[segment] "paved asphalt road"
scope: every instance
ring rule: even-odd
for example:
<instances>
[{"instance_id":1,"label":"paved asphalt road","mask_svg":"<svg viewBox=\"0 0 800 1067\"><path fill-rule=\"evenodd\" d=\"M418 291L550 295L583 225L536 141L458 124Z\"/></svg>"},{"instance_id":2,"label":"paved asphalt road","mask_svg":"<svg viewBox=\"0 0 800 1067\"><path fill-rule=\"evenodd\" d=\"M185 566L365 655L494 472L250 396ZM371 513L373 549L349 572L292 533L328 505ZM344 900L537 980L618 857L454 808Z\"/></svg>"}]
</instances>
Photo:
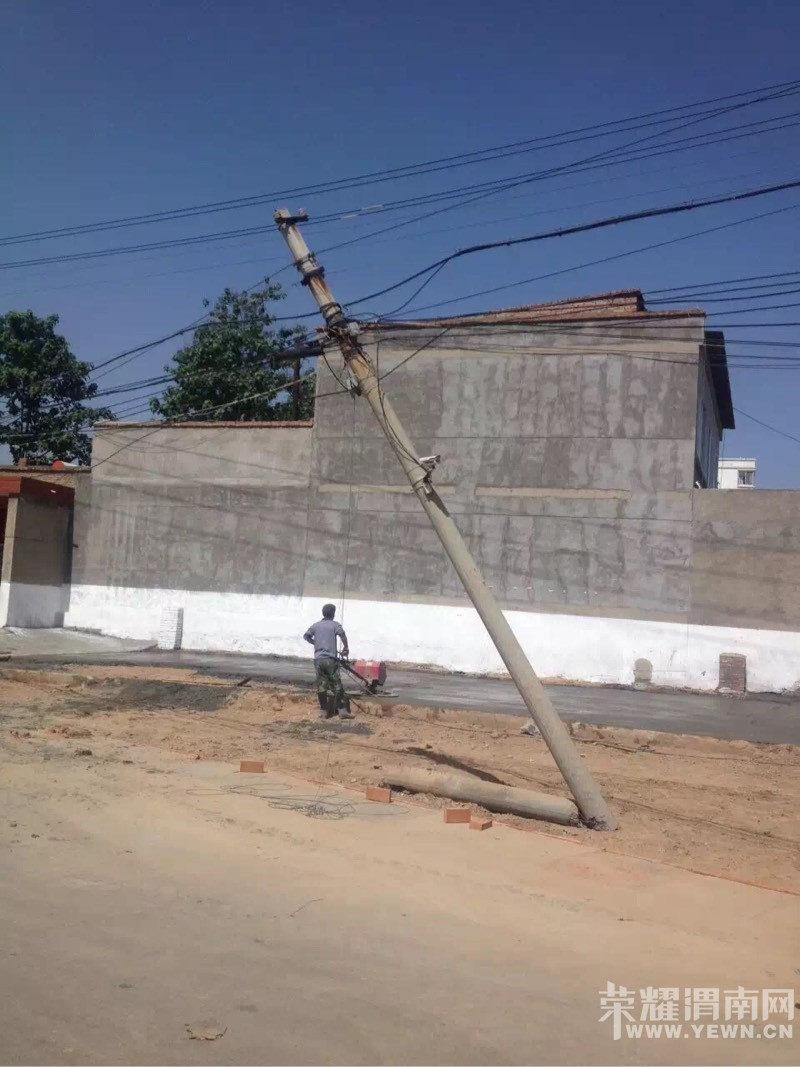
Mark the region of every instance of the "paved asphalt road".
<instances>
[{"instance_id":1,"label":"paved asphalt road","mask_svg":"<svg viewBox=\"0 0 800 1067\"><path fill-rule=\"evenodd\" d=\"M800 693L783 695L769 694L751 695L745 698L677 692L644 692L618 688L558 685L547 687L554 705L565 720L759 742L800 744ZM386 689L405 704L508 713L523 716L528 715L511 680L390 668ZM112 663L129 665L187 667L220 674L251 677L258 680L310 687L313 683L313 669L310 660L224 653L144 651L69 656L70 662Z\"/></svg>"}]
</instances>

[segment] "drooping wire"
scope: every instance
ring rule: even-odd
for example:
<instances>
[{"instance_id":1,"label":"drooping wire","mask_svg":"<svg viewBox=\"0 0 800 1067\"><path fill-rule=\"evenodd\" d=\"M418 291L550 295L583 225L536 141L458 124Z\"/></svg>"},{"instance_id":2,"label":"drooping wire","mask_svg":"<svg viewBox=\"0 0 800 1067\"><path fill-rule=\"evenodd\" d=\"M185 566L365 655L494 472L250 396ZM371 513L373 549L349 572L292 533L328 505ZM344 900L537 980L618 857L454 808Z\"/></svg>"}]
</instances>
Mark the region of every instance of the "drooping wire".
<instances>
[{"instance_id":1,"label":"drooping wire","mask_svg":"<svg viewBox=\"0 0 800 1067\"><path fill-rule=\"evenodd\" d=\"M394 366L380 376L379 381L385 380L385 379L439 340L449 332L454 327L446 326L441 331L434 335Z\"/></svg>"},{"instance_id":2,"label":"drooping wire","mask_svg":"<svg viewBox=\"0 0 800 1067\"><path fill-rule=\"evenodd\" d=\"M407 308L414 300L437 276L444 268L447 264L443 263L433 268L431 272L406 301L398 307L379 318L391 318L398 314Z\"/></svg>"},{"instance_id":3,"label":"drooping wire","mask_svg":"<svg viewBox=\"0 0 800 1067\"><path fill-rule=\"evenodd\" d=\"M797 210L800 208L800 204L791 204L786 206L699 230L677 237L667 239L569 266L505 284L471 292L462 296L447 299L412 309L414 312L427 311L516 288L590 267L601 265L634 255L683 242L739 226L751 222Z\"/></svg>"},{"instance_id":4,"label":"drooping wire","mask_svg":"<svg viewBox=\"0 0 800 1067\"><path fill-rule=\"evenodd\" d=\"M602 229L637 221L689 212L708 207L756 198L800 187L800 178L794 180L752 190L747 190L727 195L708 198L623 214L526 236L476 244L456 251L389 286L347 304L351 306L386 295L421 277L436 268L441 267L466 256L501 248L505 248Z\"/></svg>"},{"instance_id":5,"label":"drooping wire","mask_svg":"<svg viewBox=\"0 0 800 1067\"><path fill-rule=\"evenodd\" d=\"M385 395L381 386L380 357L380 337L375 342L375 363L376 377L378 381L377 388L377 394L383 418L383 427L395 451L415 465L419 464L419 459L410 451L400 439L386 413Z\"/></svg>"},{"instance_id":6,"label":"drooping wire","mask_svg":"<svg viewBox=\"0 0 800 1067\"><path fill-rule=\"evenodd\" d=\"M738 414L779 435L800 444L800 437L794 435L778 428L748 413L737 407L734 407L734 411Z\"/></svg>"}]
</instances>

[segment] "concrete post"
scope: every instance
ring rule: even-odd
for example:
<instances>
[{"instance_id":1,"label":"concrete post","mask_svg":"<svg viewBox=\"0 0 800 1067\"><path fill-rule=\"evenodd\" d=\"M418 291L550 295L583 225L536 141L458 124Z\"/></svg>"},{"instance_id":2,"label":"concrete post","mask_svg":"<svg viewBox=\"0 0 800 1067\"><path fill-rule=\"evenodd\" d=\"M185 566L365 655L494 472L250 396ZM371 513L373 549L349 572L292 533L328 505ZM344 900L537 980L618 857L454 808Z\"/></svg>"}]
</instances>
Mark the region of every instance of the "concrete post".
<instances>
[{"instance_id":1,"label":"concrete post","mask_svg":"<svg viewBox=\"0 0 800 1067\"><path fill-rule=\"evenodd\" d=\"M324 279L324 269L318 265L297 228L296 222L305 220L305 214L295 217L285 210L275 212L276 223L288 246L305 285L310 289L342 354L400 463L412 488L429 519L554 758L577 804L584 822L593 829L615 829L619 823L608 808L596 784L582 763L568 732L555 710L493 594L486 584L455 523L430 481L435 459L421 460L381 387L374 367L357 340L357 331L345 318L341 307L334 299Z\"/></svg>"}]
</instances>

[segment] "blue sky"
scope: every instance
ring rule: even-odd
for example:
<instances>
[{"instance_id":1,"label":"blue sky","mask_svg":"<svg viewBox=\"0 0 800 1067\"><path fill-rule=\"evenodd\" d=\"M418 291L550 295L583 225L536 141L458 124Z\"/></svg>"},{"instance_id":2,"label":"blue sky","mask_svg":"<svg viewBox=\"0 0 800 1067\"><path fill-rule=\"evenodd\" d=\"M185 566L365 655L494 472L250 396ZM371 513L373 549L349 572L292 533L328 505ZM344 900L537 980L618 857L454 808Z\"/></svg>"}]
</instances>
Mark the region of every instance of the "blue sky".
<instances>
[{"instance_id":1,"label":"blue sky","mask_svg":"<svg viewBox=\"0 0 800 1067\"><path fill-rule=\"evenodd\" d=\"M649 4L421 2L284 5L236 0L227 3L6 0L0 11L4 61L0 75L4 159L0 174L0 234L11 235L252 195L453 155L778 83L799 77L800 7L791 1ZM264 225L264 234L103 259L0 269L0 307L60 314L62 329L79 357L97 362L191 322L226 285L243 288L286 263L283 242L269 227L274 206L304 207L312 215L333 213L559 165L645 134L647 130L346 192L272 199L256 207L153 225L1 248L0 263ZM800 178L800 126L524 186L325 255L330 281L343 302L368 293L465 244L554 228L606 215ZM628 287L646 290L798 269L800 207L699 237L441 308L468 311ZM800 203L800 190L769 198L471 257L446 268L412 306L418 307L567 268ZM798 437L799 372L762 361L733 370L734 403L752 416ZM758 457L760 487L800 487L800 445L740 415L736 432L727 435L725 454ZM750 342L800 342L800 328L746 324L800 321L800 308L741 313L756 303L707 306L740 357L794 351ZM306 232L313 248L335 244L426 211L336 221ZM795 96L687 129L698 134L775 116L790 122L800 109ZM157 349L102 379L105 386L159 374L175 344ZM286 270L286 315L314 309ZM388 313L411 292L405 290L368 310ZM761 303L792 303L790 294Z\"/></svg>"}]
</instances>

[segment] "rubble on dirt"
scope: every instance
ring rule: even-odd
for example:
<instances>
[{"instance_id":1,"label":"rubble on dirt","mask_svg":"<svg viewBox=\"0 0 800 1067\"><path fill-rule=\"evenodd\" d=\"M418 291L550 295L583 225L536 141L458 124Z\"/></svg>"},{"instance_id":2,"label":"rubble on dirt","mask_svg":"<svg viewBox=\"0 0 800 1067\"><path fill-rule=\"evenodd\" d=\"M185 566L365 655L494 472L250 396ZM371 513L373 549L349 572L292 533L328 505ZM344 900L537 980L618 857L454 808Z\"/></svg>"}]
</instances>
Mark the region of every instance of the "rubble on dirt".
<instances>
[{"instance_id":1,"label":"rubble on dirt","mask_svg":"<svg viewBox=\"0 0 800 1067\"><path fill-rule=\"evenodd\" d=\"M566 788L542 739L520 736L520 718L507 715L410 706L359 698L356 720L319 722L316 702L308 692L254 684L238 688L231 680L174 668L66 667L59 670L13 670L0 675L0 709L3 714L3 759L30 760L73 758L73 739L86 736L80 719L91 721L93 767L105 761L148 763L156 752L187 760L225 761L237 769L241 758L259 755L270 769L312 781L330 781L363 790L383 764L412 769L447 765L485 781L567 796ZM583 829L535 823L536 831L572 839L598 849L658 860L694 870L796 891L796 858L800 841L796 813L800 804L800 748L789 745L765 745L574 723L569 728L584 760L621 819L621 828L611 836ZM446 802L422 793L413 802L440 809ZM503 823L531 830L532 821L503 815Z\"/></svg>"}]
</instances>

